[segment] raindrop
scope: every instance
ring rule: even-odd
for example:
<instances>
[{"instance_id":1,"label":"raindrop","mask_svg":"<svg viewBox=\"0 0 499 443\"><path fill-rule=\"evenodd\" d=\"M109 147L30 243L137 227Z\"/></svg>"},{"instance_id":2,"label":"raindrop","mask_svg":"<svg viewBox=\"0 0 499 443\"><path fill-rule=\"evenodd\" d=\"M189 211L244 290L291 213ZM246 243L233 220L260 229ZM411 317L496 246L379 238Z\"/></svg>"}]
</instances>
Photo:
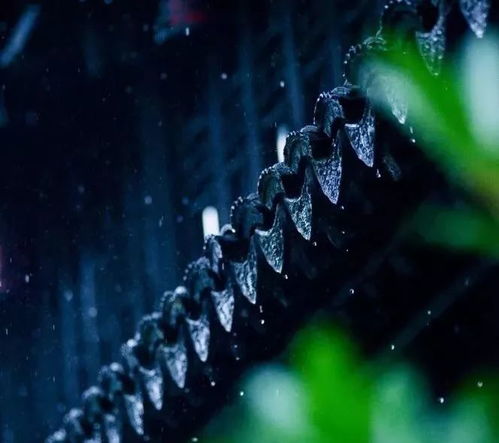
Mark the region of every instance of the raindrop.
<instances>
[{"instance_id":1,"label":"raindrop","mask_svg":"<svg viewBox=\"0 0 499 443\"><path fill-rule=\"evenodd\" d=\"M188 36L190 35L190 29L191 28L187 27L185 29L185 35Z\"/></svg>"},{"instance_id":2,"label":"raindrop","mask_svg":"<svg viewBox=\"0 0 499 443\"><path fill-rule=\"evenodd\" d=\"M446 401L445 400L444 397L439 397L438 400L439 403L442 404Z\"/></svg>"},{"instance_id":3,"label":"raindrop","mask_svg":"<svg viewBox=\"0 0 499 443\"><path fill-rule=\"evenodd\" d=\"M393 351L395 350L395 345L393 344L390 345L390 350Z\"/></svg>"},{"instance_id":4,"label":"raindrop","mask_svg":"<svg viewBox=\"0 0 499 443\"><path fill-rule=\"evenodd\" d=\"M241 390L239 393L239 394L242 398L245 394L245 392Z\"/></svg>"},{"instance_id":5,"label":"raindrop","mask_svg":"<svg viewBox=\"0 0 499 443\"><path fill-rule=\"evenodd\" d=\"M186 320L189 330L194 346L194 348L200 360L204 362L206 361L208 357L210 334L209 323L208 319L206 315L202 314L199 319L195 320L188 318Z\"/></svg>"},{"instance_id":6,"label":"raindrop","mask_svg":"<svg viewBox=\"0 0 499 443\"><path fill-rule=\"evenodd\" d=\"M477 381L477 386L478 388L482 388L483 386L483 381Z\"/></svg>"},{"instance_id":7,"label":"raindrop","mask_svg":"<svg viewBox=\"0 0 499 443\"><path fill-rule=\"evenodd\" d=\"M228 76L227 73L223 72L221 75L221 79L223 80L227 80Z\"/></svg>"},{"instance_id":8,"label":"raindrop","mask_svg":"<svg viewBox=\"0 0 499 443\"><path fill-rule=\"evenodd\" d=\"M281 80L279 84L281 88L284 88L285 86L285 82Z\"/></svg>"},{"instance_id":9,"label":"raindrop","mask_svg":"<svg viewBox=\"0 0 499 443\"><path fill-rule=\"evenodd\" d=\"M349 291L349 292L351 295L355 294L355 289L354 288L350 288Z\"/></svg>"}]
</instances>

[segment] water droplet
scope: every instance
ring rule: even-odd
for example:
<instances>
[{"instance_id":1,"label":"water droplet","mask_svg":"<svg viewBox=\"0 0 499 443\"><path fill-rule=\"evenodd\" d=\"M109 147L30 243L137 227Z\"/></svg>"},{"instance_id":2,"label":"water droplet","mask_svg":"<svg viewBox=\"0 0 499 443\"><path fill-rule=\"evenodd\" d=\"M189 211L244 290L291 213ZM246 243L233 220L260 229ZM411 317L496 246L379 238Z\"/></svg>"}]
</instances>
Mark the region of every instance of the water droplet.
<instances>
[{"instance_id":1,"label":"water droplet","mask_svg":"<svg viewBox=\"0 0 499 443\"><path fill-rule=\"evenodd\" d=\"M355 289L354 288L350 288L349 291L349 292L351 295L355 294Z\"/></svg>"},{"instance_id":2,"label":"water droplet","mask_svg":"<svg viewBox=\"0 0 499 443\"><path fill-rule=\"evenodd\" d=\"M477 381L477 386L478 388L482 388L483 386L483 381Z\"/></svg>"},{"instance_id":3,"label":"water droplet","mask_svg":"<svg viewBox=\"0 0 499 443\"><path fill-rule=\"evenodd\" d=\"M232 288L230 286L225 289L221 291L212 291L212 297L214 302L215 310L217 314L219 320L223 328L228 332L230 332L232 327L234 307L234 296Z\"/></svg>"},{"instance_id":4,"label":"water droplet","mask_svg":"<svg viewBox=\"0 0 499 443\"><path fill-rule=\"evenodd\" d=\"M227 80L228 76L227 73L223 72L221 75L221 79L223 80Z\"/></svg>"},{"instance_id":5,"label":"water droplet","mask_svg":"<svg viewBox=\"0 0 499 443\"><path fill-rule=\"evenodd\" d=\"M191 28L187 27L185 29L185 35L188 36L190 35L190 29Z\"/></svg>"},{"instance_id":6,"label":"water droplet","mask_svg":"<svg viewBox=\"0 0 499 443\"><path fill-rule=\"evenodd\" d=\"M393 351L395 350L395 345L393 344L390 345L390 350Z\"/></svg>"},{"instance_id":7,"label":"water droplet","mask_svg":"<svg viewBox=\"0 0 499 443\"><path fill-rule=\"evenodd\" d=\"M239 393L239 394L242 398L245 394L245 392L241 390Z\"/></svg>"},{"instance_id":8,"label":"water droplet","mask_svg":"<svg viewBox=\"0 0 499 443\"><path fill-rule=\"evenodd\" d=\"M216 382L212 380L210 383L211 386L214 387L216 386Z\"/></svg>"},{"instance_id":9,"label":"water droplet","mask_svg":"<svg viewBox=\"0 0 499 443\"><path fill-rule=\"evenodd\" d=\"M194 320L186 317L186 320L189 330L194 346L194 348L200 360L204 362L207 360L208 356L210 335L209 322L208 317L204 314L202 314L199 319Z\"/></svg>"},{"instance_id":10,"label":"water droplet","mask_svg":"<svg viewBox=\"0 0 499 443\"><path fill-rule=\"evenodd\" d=\"M442 404L446 401L445 400L444 397L439 397L438 400L439 403Z\"/></svg>"},{"instance_id":11,"label":"water droplet","mask_svg":"<svg viewBox=\"0 0 499 443\"><path fill-rule=\"evenodd\" d=\"M284 88L285 86L285 82L281 80L279 84L281 88Z\"/></svg>"}]
</instances>

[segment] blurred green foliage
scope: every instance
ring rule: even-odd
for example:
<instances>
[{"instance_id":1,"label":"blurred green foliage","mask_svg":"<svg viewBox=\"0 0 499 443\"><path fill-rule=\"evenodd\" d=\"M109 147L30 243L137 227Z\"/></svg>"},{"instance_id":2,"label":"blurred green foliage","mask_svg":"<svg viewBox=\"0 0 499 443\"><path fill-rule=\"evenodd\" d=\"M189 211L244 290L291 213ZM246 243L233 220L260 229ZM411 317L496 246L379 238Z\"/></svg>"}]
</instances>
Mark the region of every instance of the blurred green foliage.
<instances>
[{"instance_id":1,"label":"blurred green foliage","mask_svg":"<svg viewBox=\"0 0 499 443\"><path fill-rule=\"evenodd\" d=\"M358 369L360 365L350 343L344 340L342 336L326 327L326 326L310 328L299 335L294 346L292 362L298 377L306 392L307 419L315 431L314 441L321 442L327 442L331 440L331 436L341 436L341 441L348 442L360 442L368 440L369 432L369 418L371 414L371 387L369 379L363 371Z\"/></svg>"},{"instance_id":2,"label":"blurred green foliage","mask_svg":"<svg viewBox=\"0 0 499 443\"><path fill-rule=\"evenodd\" d=\"M393 80L392 87L400 89L395 93L405 99L409 105L407 124L411 127L420 147L424 149L429 158L435 161L451 180L467 190L474 198L474 206L462 208L445 208L429 207L416 214L416 230L424 240L440 245L462 250L481 253L497 258L499 254L499 39L492 34L482 40L471 38L463 44L460 55L443 65L442 72L437 76L431 75L426 68L416 48L407 47L404 51L389 51L374 60L374 70L381 76ZM379 95L374 98L390 113L392 104L384 96Z\"/></svg>"},{"instance_id":3,"label":"blurred green foliage","mask_svg":"<svg viewBox=\"0 0 499 443\"><path fill-rule=\"evenodd\" d=\"M386 362L375 365L360 358L351 342L340 332L322 324L310 327L299 334L290 348L288 366L263 366L252 371L243 381L238 400L213 421L199 440L205 442L260 442L265 443L296 442L324 443L328 442L421 443L490 443L499 441L499 382L492 377L473 378L451 399L431 396L422 379L408 366Z\"/></svg>"}]
</instances>

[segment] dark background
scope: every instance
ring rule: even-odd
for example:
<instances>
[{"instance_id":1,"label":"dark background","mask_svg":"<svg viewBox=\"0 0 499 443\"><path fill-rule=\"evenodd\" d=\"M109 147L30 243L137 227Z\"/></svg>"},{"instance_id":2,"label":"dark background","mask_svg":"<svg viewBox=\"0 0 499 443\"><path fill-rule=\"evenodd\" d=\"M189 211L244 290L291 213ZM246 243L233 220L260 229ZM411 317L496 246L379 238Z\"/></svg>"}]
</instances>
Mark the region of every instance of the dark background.
<instances>
[{"instance_id":1,"label":"dark background","mask_svg":"<svg viewBox=\"0 0 499 443\"><path fill-rule=\"evenodd\" d=\"M218 209L222 225L227 222L231 200L254 189L260 169L275 162L277 131L296 129L310 122L316 95L340 83L342 56L349 45L375 32L380 1L278 1L86 0L54 0L41 3L2 2L0 13L0 442L40 441L52 430L56 429L66 409L77 404L79 393L95 380L99 366L116 358L121 343L132 335L140 315L152 310L163 292L179 284L183 267L200 253L202 242L201 210L211 204Z\"/></svg>"}]
</instances>

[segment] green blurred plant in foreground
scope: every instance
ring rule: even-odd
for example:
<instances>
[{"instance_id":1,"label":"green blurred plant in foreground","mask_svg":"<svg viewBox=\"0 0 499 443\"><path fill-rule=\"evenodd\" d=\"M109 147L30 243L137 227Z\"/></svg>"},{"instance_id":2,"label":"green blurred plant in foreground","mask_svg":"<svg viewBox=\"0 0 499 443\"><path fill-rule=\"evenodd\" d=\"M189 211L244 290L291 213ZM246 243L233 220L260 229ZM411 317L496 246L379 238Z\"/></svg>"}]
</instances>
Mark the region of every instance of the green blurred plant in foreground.
<instances>
[{"instance_id":1,"label":"green blurred plant in foreground","mask_svg":"<svg viewBox=\"0 0 499 443\"><path fill-rule=\"evenodd\" d=\"M457 393L454 399L431 398L422 379L410 367L391 364L369 364L358 357L352 344L339 332L322 325L312 327L301 332L291 346L289 366L273 365L260 367L248 375L242 384L239 398L235 405L229 407L209 426L201 440L205 442L260 442L264 443L291 442L327 443L331 442L429 443L446 441L450 443L486 443L499 441L499 385L492 379L474 379Z\"/></svg>"},{"instance_id":2,"label":"green blurred plant in foreground","mask_svg":"<svg viewBox=\"0 0 499 443\"><path fill-rule=\"evenodd\" d=\"M430 75L416 49L409 46L402 51L388 51L369 63L370 69L389 81L395 96L402 97L409 106L407 124L413 131L420 147L424 149L429 158L436 162L452 181L468 190L474 198L475 204L469 207L450 208L424 207L415 217L415 229L423 240L453 248L485 254L495 258L499 258L499 37L490 34L486 39L469 38L462 47L460 56L442 68L442 72L438 76ZM382 95L373 97L387 112L391 112L393 104Z\"/></svg>"}]
</instances>

